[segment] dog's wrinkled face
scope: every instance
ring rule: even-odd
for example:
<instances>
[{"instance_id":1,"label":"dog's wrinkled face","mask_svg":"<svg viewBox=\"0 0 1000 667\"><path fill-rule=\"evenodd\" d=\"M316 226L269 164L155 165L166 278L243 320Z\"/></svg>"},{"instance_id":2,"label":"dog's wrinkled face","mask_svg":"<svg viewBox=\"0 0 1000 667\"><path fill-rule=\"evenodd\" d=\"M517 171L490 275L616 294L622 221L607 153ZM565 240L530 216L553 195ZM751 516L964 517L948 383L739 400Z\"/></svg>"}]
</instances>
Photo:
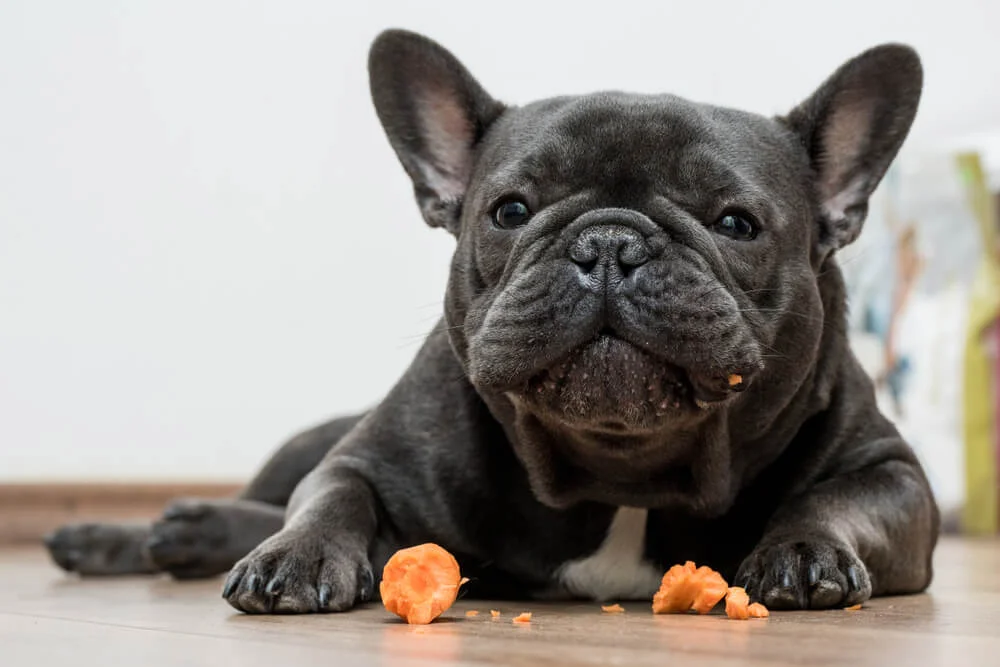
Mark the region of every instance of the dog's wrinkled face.
<instances>
[{"instance_id":1,"label":"dog's wrinkled face","mask_svg":"<svg viewBox=\"0 0 1000 667\"><path fill-rule=\"evenodd\" d=\"M606 94L538 103L509 112L491 128L465 199L462 243L471 245L478 282L465 317L470 376L477 387L509 392L525 409L544 413L567 424L615 433L655 430L662 424L697 419L748 387L763 366L788 303L798 298L797 311L814 311L817 300L810 262L813 238L805 158L788 133L773 122L738 112L701 107L677 98Z\"/></svg>"},{"instance_id":2,"label":"dog's wrinkled face","mask_svg":"<svg viewBox=\"0 0 1000 667\"><path fill-rule=\"evenodd\" d=\"M875 48L845 65L809 99L781 120L690 102L677 97L609 93L550 99L513 109L493 100L450 53L422 36L392 30L376 39L369 62L374 103L392 144L411 178L426 221L459 237L445 306L451 339L473 385L495 411L508 414L522 434L515 446L550 452L518 451L530 468L546 468L532 480L550 500L556 497L554 450L606 481L612 478L634 484L672 461L701 472L724 469L727 443L707 445L698 430L737 417L744 438L760 437L774 415L759 412L766 404L776 413L798 392L814 366L825 323L819 278L832 252L855 238L865 217L867 201L904 138L915 112L921 84L919 60L906 46ZM626 460L620 470L608 462Z\"/></svg>"}]
</instances>

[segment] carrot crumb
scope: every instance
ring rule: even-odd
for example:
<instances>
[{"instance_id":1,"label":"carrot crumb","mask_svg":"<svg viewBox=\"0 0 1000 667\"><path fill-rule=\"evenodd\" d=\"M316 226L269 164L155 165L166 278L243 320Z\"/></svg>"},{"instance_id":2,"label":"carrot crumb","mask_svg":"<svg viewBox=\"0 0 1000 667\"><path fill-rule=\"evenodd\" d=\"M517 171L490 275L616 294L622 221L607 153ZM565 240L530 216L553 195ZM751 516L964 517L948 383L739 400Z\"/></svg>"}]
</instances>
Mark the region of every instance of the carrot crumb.
<instances>
[{"instance_id":1,"label":"carrot crumb","mask_svg":"<svg viewBox=\"0 0 1000 667\"><path fill-rule=\"evenodd\" d=\"M769 611L762 603L753 603L748 606L748 611L750 618L765 618L769 617Z\"/></svg>"},{"instance_id":2,"label":"carrot crumb","mask_svg":"<svg viewBox=\"0 0 1000 667\"><path fill-rule=\"evenodd\" d=\"M490 610L491 617L496 618L500 617L501 616L501 612L497 610Z\"/></svg>"},{"instance_id":3,"label":"carrot crumb","mask_svg":"<svg viewBox=\"0 0 1000 667\"><path fill-rule=\"evenodd\" d=\"M604 613L616 614L617 613L624 613L625 609L621 605L616 603L616 604L605 606L600 607Z\"/></svg>"},{"instance_id":4,"label":"carrot crumb","mask_svg":"<svg viewBox=\"0 0 1000 667\"><path fill-rule=\"evenodd\" d=\"M857 611L862 609L862 604L859 603L845 608L845 610L850 611Z\"/></svg>"},{"instance_id":5,"label":"carrot crumb","mask_svg":"<svg viewBox=\"0 0 1000 667\"><path fill-rule=\"evenodd\" d=\"M731 619L742 620L746 620L750 617L749 606L749 598L743 587L730 587L726 594L726 615Z\"/></svg>"},{"instance_id":6,"label":"carrot crumb","mask_svg":"<svg viewBox=\"0 0 1000 667\"><path fill-rule=\"evenodd\" d=\"M479 615L479 611L475 610L468 610L465 615L468 617L475 617Z\"/></svg>"},{"instance_id":7,"label":"carrot crumb","mask_svg":"<svg viewBox=\"0 0 1000 667\"><path fill-rule=\"evenodd\" d=\"M532 618L532 613L528 612L523 612L512 620L513 623L530 623Z\"/></svg>"}]
</instances>

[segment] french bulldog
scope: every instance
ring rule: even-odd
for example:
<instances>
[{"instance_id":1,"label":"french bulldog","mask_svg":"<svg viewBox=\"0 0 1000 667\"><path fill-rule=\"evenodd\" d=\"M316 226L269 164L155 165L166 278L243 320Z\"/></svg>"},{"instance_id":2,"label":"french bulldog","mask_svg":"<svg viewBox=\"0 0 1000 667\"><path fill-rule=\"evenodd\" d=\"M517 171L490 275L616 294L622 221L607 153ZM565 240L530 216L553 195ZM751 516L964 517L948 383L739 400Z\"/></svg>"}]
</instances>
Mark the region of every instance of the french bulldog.
<instances>
[{"instance_id":1,"label":"french bulldog","mask_svg":"<svg viewBox=\"0 0 1000 667\"><path fill-rule=\"evenodd\" d=\"M929 484L912 450L877 408L872 384L848 347L844 287L836 252L859 236L871 196L906 137L921 97L922 71L916 52L903 45L880 45L847 62L801 104L777 119L663 95L616 92L557 97L515 107L493 99L452 54L424 36L392 29L377 37L368 56L372 98L391 145L411 180L423 219L457 239L441 320L399 382L376 408L304 433L284 446L237 500L176 502L154 526L71 526L49 539L56 562L84 574L167 571L178 577L208 576L230 570L222 595L235 609L249 613L341 612L373 597L384 562L398 548L434 541L456 554L472 596L649 600L668 566L688 560L711 566L772 609L842 608L878 595L920 592L930 583L940 518Z\"/></svg>"}]
</instances>

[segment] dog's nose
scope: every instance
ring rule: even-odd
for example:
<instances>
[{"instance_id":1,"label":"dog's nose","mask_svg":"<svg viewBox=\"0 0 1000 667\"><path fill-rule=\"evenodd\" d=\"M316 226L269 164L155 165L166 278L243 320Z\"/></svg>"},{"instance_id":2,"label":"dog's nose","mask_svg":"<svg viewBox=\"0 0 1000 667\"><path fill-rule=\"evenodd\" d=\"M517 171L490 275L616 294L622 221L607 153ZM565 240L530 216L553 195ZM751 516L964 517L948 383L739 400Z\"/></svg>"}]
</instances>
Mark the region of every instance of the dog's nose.
<instances>
[{"instance_id":1,"label":"dog's nose","mask_svg":"<svg viewBox=\"0 0 1000 667\"><path fill-rule=\"evenodd\" d=\"M650 253L644 238L640 233L628 226L617 224L592 225L583 231L572 245L569 254L571 260L576 263L584 274L591 274L603 266L605 271L617 273L622 278L626 277L637 268L650 260Z\"/></svg>"}]
</instances>

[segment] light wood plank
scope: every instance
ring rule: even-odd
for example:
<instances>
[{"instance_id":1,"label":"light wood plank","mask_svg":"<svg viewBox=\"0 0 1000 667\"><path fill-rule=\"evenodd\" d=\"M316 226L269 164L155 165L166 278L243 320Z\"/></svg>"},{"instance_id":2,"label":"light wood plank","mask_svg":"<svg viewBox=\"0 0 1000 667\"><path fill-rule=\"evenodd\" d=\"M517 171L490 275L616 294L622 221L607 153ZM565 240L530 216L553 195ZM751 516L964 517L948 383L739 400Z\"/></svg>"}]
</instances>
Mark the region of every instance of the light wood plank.
<instances>
[{"instance_id":1,"label":"light wood plank","mask_svg":"<svg viewBox=\"0 0 1000 667\"><path fill-rule=\"evenodd\" d=\"M562 665L624 665L640 667L690 663L709 665L935 665L1000 663L1000 541L945 540L937 555L937 578L930 594L874 600L861 611L774 613L769 620L738 622L719 616L653 616L646 604L628 604L625 615L602 614L598 604L523 603L517 604L462 600L438 622L424 627L406 627L375 604L344 615L252 617L235 613L219 598L220 580L179 584L164 578L82 580L59 573L35 550L0 550L0 583L8 601L0 615L0 663L5 666L62 664L70 660L74 666L105 665L120 660L142 665L332 665L521 665L535 667ZM528 609L535 614L530 627L512 625L513 615ZM491 620L490 607L504 611L502 619ZM469 608L482 611L475 619L464 616Z\"/></svg>"}]
</instances>

